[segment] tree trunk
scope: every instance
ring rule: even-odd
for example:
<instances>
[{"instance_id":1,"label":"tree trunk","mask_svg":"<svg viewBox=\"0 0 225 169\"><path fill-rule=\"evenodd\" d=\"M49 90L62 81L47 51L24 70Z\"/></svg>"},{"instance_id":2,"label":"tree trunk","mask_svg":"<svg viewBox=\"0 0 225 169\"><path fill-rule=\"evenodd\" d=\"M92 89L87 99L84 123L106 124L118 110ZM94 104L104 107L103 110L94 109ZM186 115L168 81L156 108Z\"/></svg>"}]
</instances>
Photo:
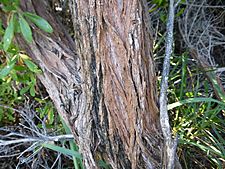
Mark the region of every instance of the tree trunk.
<instances>
[{"instance_id":1,"label":"tree trunk","mask_svg":"<svg viewBox=\"0 0 225 169\"><path fill-rule=\"evenodd\" d=\"M51 12L46 0L21 0L22 10L34 12L41 16L50 22L54 29L54 33L50 35L38 30L33 25L34 42L27 45L21 37L16 39L32 58L33 58L43 71L43 74L38 76L46 88L58 111L71 127L76 141L83 156L83 160L84 164L87 169L97 168L97 160L104 160L108 163L115 169L158 168L161 166L162 142L157 104L156 77L154 71L154 62L152 56L152 40L150 32L147 14L146 3L144 0L110 0L70 0L70 7L75 35L75 44L55 15Z\"/></svg>"}]
</instances>

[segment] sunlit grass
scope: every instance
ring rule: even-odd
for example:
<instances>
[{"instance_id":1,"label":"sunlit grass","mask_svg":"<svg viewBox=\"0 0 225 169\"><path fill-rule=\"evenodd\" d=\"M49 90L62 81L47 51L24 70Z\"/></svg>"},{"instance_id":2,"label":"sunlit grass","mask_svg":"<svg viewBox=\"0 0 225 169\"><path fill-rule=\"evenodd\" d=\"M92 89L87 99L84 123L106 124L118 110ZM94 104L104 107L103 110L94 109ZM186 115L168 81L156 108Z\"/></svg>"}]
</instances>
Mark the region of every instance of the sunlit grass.
<instances>
[{"instance_id":1,"label":"sunlit grass","mask_svg":"<svg viewBox=\"0 0 225 169\"><path fill-rule=\"evenodd\" d=\"M224 117L225 103L219 100L214 96L211 84L206 80L202 70L199 69L188 57L188 53L185 53L181 56L174 56L171 60L171 70L169 82L169 89L168 93L169 97L169 103L168 108L170 115L171 122L173 133L179 135L178 154L182 163L183 167L187 169L199 166L214 168L222 168L225 161L225 142L224 138L225 134L225 126ZM222 99L224 96L221 96Z\"/></svg>"}]
</instances>

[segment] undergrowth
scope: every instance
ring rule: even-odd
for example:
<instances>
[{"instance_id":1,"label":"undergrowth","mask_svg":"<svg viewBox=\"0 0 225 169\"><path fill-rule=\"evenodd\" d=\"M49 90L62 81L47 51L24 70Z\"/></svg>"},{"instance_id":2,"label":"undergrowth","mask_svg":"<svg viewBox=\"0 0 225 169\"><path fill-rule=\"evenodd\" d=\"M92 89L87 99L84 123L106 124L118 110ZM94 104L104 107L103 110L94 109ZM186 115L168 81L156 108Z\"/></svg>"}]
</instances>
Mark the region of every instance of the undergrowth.
<instances>
[{"instance_id":1,"label":"undergrowth","mask_svg":"<svg viewBox=\"0 0 225 169\"><path fill-rule=\"evenodd\" d=\"M214 79L214 80L206 78L206 71L200 67L196 60L193 60L188 50L188 46L185 46L178 28L179 17L183 15L186 11L186 6L181 4L186 1L182 1L176 12L174 34L175 32L173 53L170 64L170 73L168 81L169 82L168 97L168 106L171 128L174 135L178 135L178 145L177 154L183 168L186 169L196 168L213 169L221 169L225 168L225 110L224 95L219 91L214 91L216 89L210 81L214 82L216 77L214 70L206 70L215 76L209 77ZM154 37L153 52L157 64L159 79L158 84L160 84L163 59L164 56L165 44L167 12L168 1L155 0L157 1L150 2L150 11L151 21L154 32ZM220 93L220 98L214 93Z\"/></svg>"},{"instance_id":2,"label":"undergrowth","mask_svg":"<svg viewBox=\"0 0 225 169\"><path fill-rule=\"evenodd\" d=\"M173 133L178 134L179 138L178 155L182 164L183 168L189 169L190 168L224 168L225 156L225 124L224 120L225 110L225 103L220 101L214 96L211 85L204 75L201 69L199 69L194 60L190 59L188 53L185 53L181 56L174 56L171 60L171 70L169 80L169 84L168 99L170 104L168 105Z\"/></svg>"},{"instance_id":3,"label":"undergrowth","mask_svg":"<svg viewBox=\"0 0 225 169\"><path fill-rule=\"evenodd\" d=\"M169 78L168 106L171 122L171 127L174 134L179 136L179 141L177 153L183 168L187 169L194 168L216 168L223 169L225 161L225 124L224 120L225 112L225 103L217 99L213 93L212 85L209 82L201 69L197 65L193 59L191 59L188 52L184 52L179 55L174 55L171 59L171 70ZM43 128L51 134L70 134L70 131L64 122L58 116L55 109L46 92L38 82L36 75L41 72L28 56L23 53L18 47L13 44L4 44L4 40L0 42L0 105L6 105L17 109L24 108L37 115L33 119L36 126L42 131ZM66 159L69 167L78 169L83 168L81 159L77 153L78 149L74 141L61 141L54 144L46 144L38 145L33 151L26 154L31 159L44 159L48 156L50 164L39 164L46 165L56 166L55 160L58 166L62 165L62 161ZM12 128L24 123L18 113L12 109L0 106L0 127ZM150 12L156 11L160 6L165 9L160 14L160 20L165 24L166 16L165 7L167 7L167 1L154 1L156 5ZM164 48L164 33L154 47L154 53L160 54ZM3 27L2 22L0 22L0 38L2 39L6 31ZM100 161L100 165L104 168L109 168L104 162ZM27 41L33 40L32 37L24 35ZM32 18L32 14L26 14L24 17ZM24 24L23 16L18 16ZM61 154L65 154L60 162ZM33 163L31 161L27 161L28 164ZM183 14L180 11L179 15ZM11 19L12 23L15 20ZM161 58L155 61L161 60ZM27 147L23 147L25 150Z\"/></svg>"},{"instance_id":4,"label":"undergrowth","mask_svg":"<svg viewBox=\"0 0 225 169\"><path fill-rule=\"evenodd\" d=\"M41 73L41 71L28 55L25 54L16 44L13 37L21 34L27 43L31 43L33 39L31 27L31 23L35 24L40 29L48 33L52 33L53 30L50 24L44 19L32 13L26 12L22 12L19 6L21 1L17 0L5 0L0 3L0 12L5 14L0 19L0 140L0 162L1 160L0 168L26 168L30 166L33 168L38 168L42 167L46 168L82 168L81 159L78 149L73 140L68 141L65 139L54 142L53 143L46 140L52 136L67 134L71 134L68 128L59 117L46 91L37 79L37 75ZM31 139L37 139L37 141L32 143ZM25 141L26 139L26 143L20 142L21 139ZM9 166L8 161L12 161ZM75 158L76 154L79 158Z\"/></svg>"}]
</instances>

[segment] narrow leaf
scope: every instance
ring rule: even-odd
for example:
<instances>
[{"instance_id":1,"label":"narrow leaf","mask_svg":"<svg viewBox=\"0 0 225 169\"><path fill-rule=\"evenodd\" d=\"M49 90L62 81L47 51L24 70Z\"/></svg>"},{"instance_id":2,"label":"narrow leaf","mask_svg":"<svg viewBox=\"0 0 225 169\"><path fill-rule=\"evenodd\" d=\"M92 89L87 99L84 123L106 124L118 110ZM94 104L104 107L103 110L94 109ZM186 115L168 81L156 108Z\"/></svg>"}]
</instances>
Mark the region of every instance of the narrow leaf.
<instances>
[{"instance_id":1,"label":"narrow leaf","mask_svg":"<svg viewBox=\"0 0 225 169\"><path fill-rule=\"evenodd\" d=\"M37 65L36 65L31 61L27 59L24 59L24 62L31 71L36 73L37 71L38 73L38 69Z\"/></svg>"},{"instance_id":2,"label":"narrow leaf","mask_svg":"<svg viewBox=\"0 0 225 169\"><path fill-rule=\"evenodd\" d=\"M49 124L53 124L54 120L54 112L52 108L53 107L49 108L48 113L48 118Z\"/></svg>"},{"instance_id":3,"label":"narrow leaf","mask_svg":"<svg viewBox=\"0 0 225 169\"><path fill-rule=\"evenodd\" d=\"M201 97L197 98L191 98L179 101L168 105L168 110L170 110L177 107L181 106L185 104L191 103L206 102L213 102L217 103L221 105L225 105L225 103L217 100L216 99L208 98L204 98Z\"/></svg>"},{"instance_id":4,"label":"narrow leaf","mask_svg":"<svg viewBox=\"0 0 225 169\"><path fill-rule=\"evenodd\" d=\"M4 114L4 112L2 108L0 108L0 121L2 121Z\"/></svg>"},{"instance_id":5,"label":"narrow leaf","mask_svg":"<svg viewBox=\"0 0 225 169\"><path fill-rule=\"evenodd\" d=\"M30 95L34 97L35 95L35 89L34 85L31 85L30 88Z\"/></svg>"},{"instance_id":6,"label":"narrow leaf","mask_svg":"<svg viewBox=\"0 0 225 169\"><path fill-rule=\"evenodd\" d=\"M20 29L24 38L27 42L31 43L33 39L32 36L32 32L30 27L26 20L21 16L23 15L19 15L19 19Z\"/></svg>"},{"instance_id":7,"label":"narrow leaf","mask_svg":"<svg viewBox=\"0 0 225 169\"><path fill-rule=\"evenodd\" d=\"M30 57L25 54L19 53L19 56L23 59L30 59Z\"/></svg>"},{"instance_id":8,"label":"narrow leaf","mask_svg":"<svg viewBox=\"0 0 225 169\"><path fill-rule=\"evenodd\" d=\"M80 169L84 169L83 165L82 164L81 159L75 157L75 156L71 157L73 158L74 166L76 169L79 168L79 164L81 164L80 167ZM63 125L63 127L65 130L66 134L71 134L71 130L70 129L61 116L60 115L60 119ZM74 140L70 140L72 141L69 141L70 149L73 151L78 151L78 147L75 143Z\"/></svg>"},{"instance_id":9,"label":"narrow leaf","mask_svg":"<svg viewBox=\"0 0 225 169\"><path fill-rule=\"evenodd\" d=\"M5 33L3 39L3 48L6 52L7 51L12 41L14 34L14 18L13 20L14 15L12 15L10 20L9 23L8 27L6 28Z\"/></svg>"},{"instance_id":10,"label":"narrow leaf","mask_svg":"<svg viewBox=\"0 0 225 169\"><path fill-rule=\"evenodd\" d=\"M71 131L67 124L66 124L64 120L60 115L60 119L63 125L63 127L65 130L66 134L71 134Z\"/></svg>"},{"instance_id":11,"label":"narrow leaf","mask_svg":"<svg viewBox=\"0 0 225 169\"><path fill-rule=\"evenodd\" d=\"M20 95L23 95L24 94L29 90L30 86L27 86L23 88L20 90Z\"/></svg>"},{"instance_id":12,"label":"narrow leaf","mask_svg":"<svg viewBox=\"0 0 225 169\"><path fill-rule=\"evenodd\" d=\"M39 16L28 12L25 12L24 15L37 26L41 29L46 32L51 33L53 32L53 28L51 26L46 20Z\"/></svg>"},{"instance_id":13,"label":"narrow leaf","mask_svg":"<svg viewBox=\"0 0 225 169\"><path fill-rule=\"evenodd\" d=\"M15 61L11 63L3 68L0 72L0 79L1 79L8 75L13 68L15 64Z\"/></svg>"},{"instance_id":14,"label":"narrow leaf","mask_svg":"<svg viewBox=\"0 0 225 169\"><path fill-rule=\"evenodd\" d=\"M61 147L51 144L47 143L43 143L45 144L42 144L42 146L58 152L62 153L67 155L74 156L77 158L81 159L82 158L81 154L75 151L70 150L66 148Z\"/></svg>"}]
</instances>

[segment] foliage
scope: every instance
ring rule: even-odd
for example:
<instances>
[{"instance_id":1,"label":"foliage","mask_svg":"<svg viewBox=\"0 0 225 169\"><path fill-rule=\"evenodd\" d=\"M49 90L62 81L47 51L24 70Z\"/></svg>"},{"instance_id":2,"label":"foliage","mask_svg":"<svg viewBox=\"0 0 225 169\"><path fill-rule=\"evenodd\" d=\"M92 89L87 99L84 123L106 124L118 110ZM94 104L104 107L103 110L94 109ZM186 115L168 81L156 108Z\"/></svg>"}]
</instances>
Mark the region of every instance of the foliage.
<instances>
[{"instance_id":1,"label":"foliage","mask_svg":"<svg viewBox=\"0 0 225 169\"><path fill-rule=\"evenodd\" d=\"M82 159L81 155L77 152L75 151L70 150L66 148L63 148L59 146L57 146L53 144L47 143L43 143L42 146L53 150L67 155L74 156L76 158Z\"/></svg>"},{"instance_id":2,"label":"foliage","mask_svg":"<svg viewBox=\"0 0 225 169\"><path fill-rule=\"evenodd\" d=\"M205 71L198 66L195 60L191 59L190 53L187 51L187 47L182 45L183 41L179 33L180 33L176 22L175 27L175 32L174 53L177 53L171 59L171 70L169 78L168 106L171 122L170 122L174 135L178 134L179 138L178 155L182 164L183 168L197 168L200 166L204 168L224 168L225 158L224 150L225 144L224 135L225 137L225 125L224 121L225 111L224 95L220 90L219 85L215 79L216 77L214 70L209 70L206 72L212 83L206 78L204 73ZM165 27L166 29L165 20L161 18L162 14L166 16L167 10L155 2L153 7L157 4L157 8L150 8L150 13L155 31L155 38L153 51L157 62L160 74L163 55L164 55L165 41ZM188 12L186 10L187 5L179 5L176 14L177 19L178 18ZM195 28L193 30L200 38L202 34L198 35ZM218 99L214 93L218 93L219 98ZM195 37L191 40L198 42ZM204 46L206 43L200 43ZM202 48L201 51L205 51Z\"/></svg>"},{"instance_id":3,"label":"foliage","mask_svg":"<svg viewBox=\"0 0 225 169\"><path fill-rule=\"evenodd\" d=\"M7 18L4 23L0 20L0 77L0 84L1 90L0 94L1 98L0 103L10 106L20 105L24 100L25 93L29 93L30 96L35 97L36 93L36 77L37 73L41 73L40 69L36 65L31 59L31 58L22 52L16 45L13 41L14 35L21 33L25 40L29 43L33 41L32 32L30 24L33 23L41 29L49 33L51 33L53 30L49 23L41 17L31 13L27 12L22 12L19 7L19 0L0 0L1 8ZM16 119L13 116L13 112L10 110L6 110L0 107L0 122L15 122Z\"/></svg>"},{"instance_id":4,"label":"foliage","mask_svg":"<svg viewBox=\"0 0 225 169\"><path fill-rule=\"evenodd\" d=\"M38 91L36 76L37 74L41 73L41 71L31 58L22 51L16 45L13 40L15 35L21 34L27 43L32 43L33 39L32 34L31 24L35 24L39 28L44 31L51 34L53 30L50 24L44 19L37 15L27 12L22 12L19 8L19 0L1 0L0 3L2 5L1 8L7 18L5 22L0 21L0 88L1 86L0 95L1 99L0 100L0 105L6 105L10 107L27 106L23 103L31 99L35 106L29 106L29 109L35 109L36 112L39 113L37 122L35 124L40 128L44 127L55 130L62 130L63 128L62 124L60 120L55 114L55 110L53 104L47 99L42 96L45 91ZM77 151L77 147L74 142L75 141L70 141L71 150L68 150L65 148L50 144L44 143L41 148L40 146L32 156L36 154L44 147L49 148L55 151L75 155L76 163L76 167L79 167L78 164L81 165L81 161L76 160L81 157L80 156ZM16 112L11 109L0 107L0 125L4 126L7 124L11 124L16 125L17 121ZM46 123L43 126L43 122Z\"/></svg>"},{"instance_id":5,"label":"foliage","mask_svg":"<svg viewBox=\"0 0 225 169\"><path fill-rule=\"evenodd\" d=\"M182 159L185 168L191 168L194 164L199 166L202 165L206 165L207 164L202 164L203 158L212 166L222 168L222 165L225 161L225 153L224 149L225 143L224 136L225 132L225 124L223 118L222 118L225 114L225 103L212 98L211 97L210 86L204 78L200 70L196 67L194 63L188 59L188 54L184 53L181 57L179 56L173 58L171 62L172 68L170 76L170 80L169 101L171 103L168 107L170 110L170 114L173 131L179 135L179 150L178 152ZM190 155L194 152L196 153L196 157L192 159ZM190 154L183 157L183 153ZM202 81L205 81L204 85L201 84ZM201 155L201 159L197 156Z\"/></svg>"},{"instance_id":6,"label":"foliage","mask_svg":"<svg viewBox=\"0 0 225 169\"><path fill-rule=\"evenodd\" d=\"M15 33L21 33L26 41L30 43L33 41L31 26L30 28L29 22L34 24L41 29L46 32L51 33L53 32L53 30L50 24L44 19L37 15L33 14L29 12L22 12L19 7L19 0L3 0L2 3L3 6L2 9L5 13L8 13L7 18L7 25L8 25L5 30L3 37L3 42L2 40L4 52L5 51L7 51L9 49L10 45L11 44Z\"/></svg>"},{"instance_id":7,"label":"foliage","mask_svg":"<svg viewBox=\"0 0 225 169\"><path fill-rule=\"evenodd\" d=\"M84 167L81 158L78 157L78 159L76 156L72 156L73 160L74 166L75 169L83 169ZM70 140L72 141L69 141L69 146L71 151L73 151L77 152L79 150L77 145L75 144L74 140ZM66 134L71 134L71 132L69 128L66 124L62 118L60 118L64 129Z\"/></svg>"},{"instance_id":8,"label":"foliage","mask_svg":"<svg viewBox=\"0 0 225 169\"><path fill-rule=\"evenodd\" d=\"M36 88L38 88L37 84L36 75L41 72L37 65L33 62L31 58L18 48L14 42L13 39L16 34L21 34L27 43L32 43L33 39L32 34L32 30L30 24L34 24L42 30L48 33L52 33L53 30L50 24L45 20L39 16L28 12L22 12L19 8L19 0L2 0L0 2L3 6L2 9L5 13L7 17L7 22L3 25L2 20L0 23L0 38L1 42L0 47L1 56L0 69L0 86L2 89L0 92L0 98L1 96L0 104L14 107L19 105L26 106L22 104L27 100L27 97L34 100L33 103L36 106L29 106L29 109L35 109L35 111L38 115L35 125L41 129L59 130L63 132L61 133L71 134L70 130L63 120L56 115L54 106L49 99L45 99L42 95L44 91L37 91ZM40 147L37 143L35 150L25 161L29 162L31 158L40 152L43 148L47 148L57 152L57 153L72 156L75 169L83 169L82 158L78 152L78 148L74 141L72 140L68 142L63 141L56 144L48 143L43 143ZM15 124L16 122L15 111L0 106L0 122L3 127L6 123ZM110 168L104 161L99 161L99 165L103 168ZM21 155L26 151L26 149Z\"/></svg>"},{"instance_id":9,"label":"foliage","mask_svg":"<svg viewBox=\"0 0 225 169\"><path fill-rule=\"evenodd\" d=\"M40 71L27 55L21 53L19 49L17 47L13 46L12 45L11 49L6 52L4 52L0 49L2 52L0 63L1 63L0 68L0 85L1 89L0 94L1 98L0 103L3 104L7 105L12 106L18 105L24 101L24 94L27 93L34 97L36 94L35 85L36 87L36 73L39 73ZM4 110L0 108L2 114L0 115L5 118L3 119L0 118L0 121L4 120L8 121L12 121L16 120L12 117L12 112L8 110L4 113L3 114Z\"/></svg>"},{"instance_id":10,"label":"foliage","mask_svg":"<svg viewBox=\"0 0 225 169\"><path fill-rule=\"evenodd\" d=\"M184 168L192 168L198 166L212 166L212 168L223 168L223 163L225 163L225 131L224 117L225 115L225 103L216 99L213 94L212 88L194 61L190 59L188 52L184 52L178 56L172 56L171 63L172 67L169 79L169 107L173 133L179 135L179 142L178 155L182 162ZM41 71L28 55L25 54L14 42L14 37L20 33L27 43L33 43L33 34L32 26L34 25L43 31L50 33L54 32L51 26L46 20L35 14L21 11L19 7L19 0L0 0L0 7L4 14L0 21L0 104L15 107L24 106L24 102L28 100L35 100L35 106L32 107L38 114L39 121L35 123L40 130L45 127L51 131L54 130L64 131L62 133L70 134L69 128L56 114L55 108L50 100L43 97L43 92L45 96L45 91L38 89L37 81L36 77ZM38 148L47 148L72 157L75 169L83 168L82 163L82 157L78 152L78 148L74 141L62 142L56 144L48 143L44 143ZM168 1L164 0L152 0L153 6L149 11L150 13L157 12L159 18L161 23L161 28L164 28L167 18ZM16 112L11 109L6 109L0 106L0 126L16 124L18 119ZM157 43L154 46L154 54L160 55L164 46L164 41L165 33L161 30L155 34L159 35ZM185 12L185 7L180 6L175 17L181 16ZM103 161L99 160L99 165L103 168L111 168ZM36 149L35 153L39 151L41 149ZM222 94L221 98L225 98ZM45 122L44 126L42 122Z\"/></svg>"}]
</instances>

